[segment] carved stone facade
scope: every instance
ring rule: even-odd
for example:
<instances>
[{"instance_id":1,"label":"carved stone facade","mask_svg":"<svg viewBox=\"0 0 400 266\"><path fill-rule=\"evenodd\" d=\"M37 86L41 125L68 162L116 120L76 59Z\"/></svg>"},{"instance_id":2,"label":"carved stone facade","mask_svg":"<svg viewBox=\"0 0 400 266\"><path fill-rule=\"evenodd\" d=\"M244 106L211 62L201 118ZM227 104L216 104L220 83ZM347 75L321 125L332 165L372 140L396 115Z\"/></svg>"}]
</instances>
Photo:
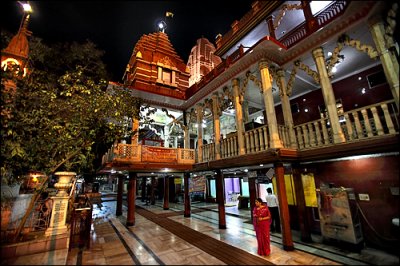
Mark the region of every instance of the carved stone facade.
<instances>
[{"instance_id":1,"label":"carved stone facade","mask_svg":"<svg viewBox=\"0 0 400 266\"><path fill-rule=\"evenodd\" d=\"M142 36L135 46L123 77L124 84L134 89L180 99L185 99L185 93L189 86L189 74L186 65L176 52L171 44L167 34L162 32L158 32Z\"/></svg>"},{"instance_id":2,"label":"carved stone facade","mask_svg":"<svg viewBox=\"0 0 400 266\"><path fill-rule=\"evenodd\" d=\"M217 66L217 65L221 63L221 58L215 55L214 56L215 47L207 38L201 38L197 40L196 45L192 49L188 61L187 65L190 71L189 87L190 86L200 81L203 76L204 76Z\"/></svg>"}]
</instances>

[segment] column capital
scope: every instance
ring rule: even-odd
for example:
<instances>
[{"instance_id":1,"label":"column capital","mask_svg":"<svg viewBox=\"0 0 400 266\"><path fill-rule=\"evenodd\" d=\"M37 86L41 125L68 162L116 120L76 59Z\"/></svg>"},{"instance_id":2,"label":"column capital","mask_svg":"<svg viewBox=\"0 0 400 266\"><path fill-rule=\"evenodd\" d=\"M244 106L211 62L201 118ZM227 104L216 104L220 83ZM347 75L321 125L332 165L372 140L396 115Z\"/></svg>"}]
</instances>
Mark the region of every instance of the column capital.
<instances>
[{"instance_id":1,"label":"column capital","mask_svg":"<svg viewBox=\"0 0 400 266\"><path fill-rule=\"evenodd\" d=\"M276 74L277 72L277 77L280 78L284 78L285 76L285 72L282 68L278 68L280 69L277 69Z\"/></svg>"},{"instance_id":2,"label":"column capital","mask_svg":"<svg viewBox=\"0 0 400 266\"><path fill-rule=\"evenodd\" d=\"M383 26L384 22L381 16L379 15L375 15L371 17L367 20L367 23L369 27L372 27L377 24L382 24Z\"/></svg>"},{"instance_id":3,"label":"column capital","mask_svg":"<svg viewBox=\"0 0 400 266\"><path fill-rule=\"evenodd\" d=\"M232 78L232 86L240 86L240 80L238 78L234 78L233 80Z\"/></svg>"},{"instance_id":4,"label":"column capital","mask_svg":"<svg viewBox=\"0 0 400 266\"><path fill-rule=\"evenodd\" d=\"M259 64L259 70L261 70L267 68L268 68L269 64L269 62L265 59L264 59L260 61Z\"/></svg>"},{"instance_id":5,"label":"column capital","mask_svg":"<svg viewBox=\"0 0 400 266\"><path fill-rule=\"evenodd\" d=\"M313 58L315 59L320 57L324 57L324 52L323 47L317 47L319 48L315 48L312 52Z\"/></svg>"}]
</instances>

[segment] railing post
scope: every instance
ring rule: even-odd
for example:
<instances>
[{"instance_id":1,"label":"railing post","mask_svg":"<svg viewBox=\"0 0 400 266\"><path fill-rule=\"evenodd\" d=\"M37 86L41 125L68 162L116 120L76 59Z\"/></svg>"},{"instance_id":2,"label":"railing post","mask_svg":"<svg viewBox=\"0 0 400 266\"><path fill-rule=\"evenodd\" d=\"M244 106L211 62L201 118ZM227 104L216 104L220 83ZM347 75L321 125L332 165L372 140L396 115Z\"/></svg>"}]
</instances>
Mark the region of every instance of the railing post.
<instances>
[{"instance_id":1,"label":"railing post","mask_svg":"<svg viewBox=\"0 0 400 266\"><path fill-rule=\"evenodd\" d=\"M388 107L386 103L384 104L382 104L381 107L384 113L385 121L389 131L389 134L394 134L396 133L394 127L390 114L388 110Z\"/></svg>"},{"instance_id":2,"label":"railing post","mask_svg":"<svg viewBox=\"0 0 400 266\"><path fill-rule=\"evenodd\" d=\"M378 114L377 111L376 107L374 106L375 107L371 107L371 111L373 115L375 127L377 131L378 136L379 135L383 135L384 133L382 125Z\"/></svg>"},{"instance_id":3,"label":"railing post","mask_svg":"<svg viewBox=\"0 0 400 266\"><path fill-rule=\"evenodd\" d=\"M368 137L372 137L373 135L372 128L369 120L367 111L366 109L362 109L361 112L364 120L364 124L366 132Z\"/></svg>"},{"instance_id":4,"label":"railing post","mask_svg":"<svg viewBox=\"0 0 400 266\"><path fill-rule=\"evenodd\" d=\"M353 115L355 126L357 134L357 138L360 139L364 137L364 136L361 124L358 113L357 111L352 113Z\"/></svg>"}]
</instances>

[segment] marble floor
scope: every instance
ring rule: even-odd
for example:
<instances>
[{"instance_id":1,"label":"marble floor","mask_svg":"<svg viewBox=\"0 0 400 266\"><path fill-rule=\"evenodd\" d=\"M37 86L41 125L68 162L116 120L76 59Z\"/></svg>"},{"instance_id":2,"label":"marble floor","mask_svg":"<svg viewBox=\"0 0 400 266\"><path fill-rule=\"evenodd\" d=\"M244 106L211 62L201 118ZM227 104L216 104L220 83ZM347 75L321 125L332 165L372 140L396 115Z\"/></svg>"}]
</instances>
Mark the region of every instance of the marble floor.
<instances>
[{"instance_id":1,"label":"marble floor","mask_svg":"<svg viewBox=\"0 0 400 266\"><path fill-rule=\"evenodd\" d=\"M182 212L183 204L170 204L169 210L163 210L161 201L153 205L147 205L139 199L136 202L137 208L142 208L149 211L155 215L155 219L148 219L138 213L135 214L135 226L126 227L126 206L123 207L123 215L115 217L116 202L114 198L105 198L93 204L93 219L90 248L74 248L70 251L64 250L43 254L38 254L20 257L5 263L9 265L104 265L226 265L222 256L216 255L200 245L195 245L194 241L188 241L169 231L167 227L160 226L159 219L168 219L172 222L180 224L183 228L190 228L205 235L204 241L212 238L231 246L231 250L227 249L230 257L234 258L239 255L233 248L238 248L252 256L257 256L261 264L300 265L399 265L399 257L372 249L365 248L359 253L348 251L318 243L308 244L299 242L294 231L293 235L295 251L283 251L281 243L281 235L276 233L271 234L271 254L267 257L257 255L257 244L254 231L249 221L248 211L239 210L234 206L226 207L226 219L227 229L218 229L218 214L216 205L199 203L192 203L192 213L190 218L184 218Z\"/></svg>"}]
</instances>

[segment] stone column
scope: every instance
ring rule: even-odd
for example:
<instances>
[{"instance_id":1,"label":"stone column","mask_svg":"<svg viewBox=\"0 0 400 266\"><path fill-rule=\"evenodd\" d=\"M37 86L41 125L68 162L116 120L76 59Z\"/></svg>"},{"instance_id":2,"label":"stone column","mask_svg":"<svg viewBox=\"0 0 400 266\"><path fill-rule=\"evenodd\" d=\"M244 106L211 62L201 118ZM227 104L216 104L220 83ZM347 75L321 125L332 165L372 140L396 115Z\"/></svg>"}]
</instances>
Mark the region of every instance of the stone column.
<instances>
[{"instance_id":1,"label":"stone column","mask_svg":"<svg viewBox=\"0 0 400 266\"><path fill-rule=\"evenodd\" d=\"M280 90L280 96L282 105L282 109L286 128L287 128L289 135L290 142L288 147L293 148L293 149L297 147L296 140L296 136L295 136L293 119L291 110L289 97L292 93L288 91L286 84L285 79L284 69L278 69L277 74L278 78L277 83Z\"/></svg>"},{"instance_id":2,"label":"stone column","mask_svg":"<svg viewBox=\"0 0 400 266\"><path fill-rule=\"evenodd\" d=\"M274 164L275 169L276 181L278 200L279 203L280 217L282 229L282 239L283 249L287 251L295 250L294 248L291 231L290 226L290 218L287 198L286 193L284 174L284 169L283 164L279 162Z\"/></svg>"},{"instance_id":3,"label":"stone column","mask_svg":"<svg viewBox=\"0 0 400 266\"><path fill-rule=\"evenodd\" d=\"M264 99L264 104L265 104L269 134L270 140L269 138L271 148L280 148L283 146L279 137L279 133L278 128L274 104L272 92L272 80L269 72L268 65L267 61L260 61L259 66L262 83L262 91Z\"/></svg>"},{"instance_id":4,"label":"stone column","mask_svg":"<svg viewBox=\"0 0 400 266\"><path fill-rule=\"evenodd\" d=\"M203 108L201 105L197 105L196 107L197 123L198 127L197 128L198 133L197 136L198 136L197 145L198 158L198 162L202 162L203 160L202 152L203 140L203 130L202 126L203 112Z\"/></svg>"},{"instance_id":5,"label":"stone column","mask_svg":"<svg viewBox=\"0 0 400 266\"><path fill-rule=\"evenodd\" d=\"M53 203L50 221L50 225L45 232L45 235L48 236L62 234L67 233L68 229L66 225L66 221L68 209L68 205L69 197L68 191L72 186L71 180L76 176L76 172L56 172L55 175L59 177L58 182L54 186L58 191L55 197L51 197Z\"/></svg>"},{"instance_id":6,"label":"stone column","mask_svg":"<svg viewBox=\"0 0 400 266\"><path fill-rule=\"evenodd\" d=\"M126 224L127 226L131 226L135 225L135 206L136 192L137 174L133 172L130 172L129 175L128 192L127 199L128 211L127 216L127 220Z\"/></svg>"},{"instance_id":7,"label":"stone column","mask_svg":"<svg viewBox=\"0 0 400 266\"><path fill-rule=\"evenodd\" d=\"M226 229L226 217L225 212L224 193L224 180L222 172L219 168L217 171L216 169L216 188L218 208L219 220L219 229Z\"/></svg>"},{"instance_id":8,"label":"stone column","mask_svg":"<svg viewBox=\"0 0 400 266\"><path fill-rule=\"evenodd\" d=\"M163 208L164 210L168 210L169 208L169 177L168 175L164 177L164 195Z\"/></svg>"},{"instance_id":9,"label":"stone column","mask_svg":"<svg viewBox=\"0 0 400 266\"><path fill-rule=\"evenodd\" d=\"M368 21L371 34L380 57L381 62L383 67L386 78L392 92L395 102L399 109L399 65L397 60L395 56L387 49L385 41L385 30L384 26L383 21L379 18L374 17L372 20Z\"/></svg>"},{"instance_id":10,"label":"stone column","mask_svg":"<svg viewBox=\"0 0 400 266\"><path fill-rule=\"evenodd\" d=\"M170 126L166 124L164 127L164 147L168 148L169 146L169 134Z\"/></svg>"},{"instance_id":11,"label":"stone column","mask_svg":"<svg viewBox=\"0 0 400 266\"><path fill-rule=\"evenodd\" d=\"M184 148L186 149L190 149L190 137L189 128L187 125L184 129Z\"/></svg>"},{"instance_id":12,"label":"stone column","mask_svg":"<svg viewBox=\"0 0 400 266\"><path fill-rule=\"evenodd\" d=\"M240 83L239 79L233 79L232 81L233 93L234 97L235 113L236 122L237 134L239 153L239 155L244 155L245 153L245 149L244 134L245 130L244 130L242 106L240 98L241 98L240 91Z\"/></svg>"},{"instance_id":13,"label":"stone column","mask_svg":"<svg viewBox=\"0 0 400 266\"><path fill-rule=\"evenodd\" d=\"M314 49L312 53L314 60L316 64L319 75L321 88L327 110L330 123L332 131L334 143L341 143L345 142L345 137L340 126L337 109L336 102L332 86L327 71L326 66L323 49L324 48L321 47Z\"/></svg>"},{"instance_id":14,"label":"stone column","mask_svg":"<svg viewBox=\"0 0 400 266\"><path fill-rule=\"evenodd\" d=\"M191 209L189 193L189 182L190 174L191 173L188 172L184 173L184 217L190 217L191 215Z\"/></svg>"},{"instance_id":15,"label":"stone column","mask_svg":"<svg viewBox=\"0 0 400 266\"><path fill-rule=\"evenodd\" d=\"M133 145L138 145L139 135L139 122L138 118L132 118L133 120L132 127L132 131L135 132L131 139L132 146Z\"/></svg>"},{"instance_id":16,"label":"stone column","mask_svg":"<svg viewBox=\"0 0 400 266\"><path fill-rule=\"evenodd\" d=\"M124 181L123 181L124 176L122 175L118 175L117 181L118 183L117 197L116 210L116 216L119 216L123 214L122 210L123 200L123 185Z\"/></svg>"},{"instance_id":17,"label":"stone column","mask_svg":"<svg viewBox=\"0 0 400 266\"><path fill-rule=\"evenodd\" d=\"M221 139L220 132L220 113L221 111L218 102L219 101L218 96L214 94L213 96L212 94L212 103L214 123L214 130L215 150L215 159L218 160L221 158L220 143L220 137Z\"/></svg>"}]
</instances>

